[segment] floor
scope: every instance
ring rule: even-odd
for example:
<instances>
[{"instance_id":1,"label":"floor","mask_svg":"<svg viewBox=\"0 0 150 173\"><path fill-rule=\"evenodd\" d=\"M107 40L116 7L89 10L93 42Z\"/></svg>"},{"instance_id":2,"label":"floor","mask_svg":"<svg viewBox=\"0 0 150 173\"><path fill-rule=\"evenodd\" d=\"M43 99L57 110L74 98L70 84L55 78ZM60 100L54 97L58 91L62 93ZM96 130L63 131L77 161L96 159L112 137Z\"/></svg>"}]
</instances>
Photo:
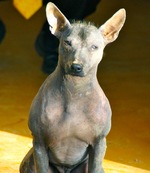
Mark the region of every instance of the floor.
<instances>
[{"instance_id":1,"label":"floor","mask_svg":"<svg viewBox=\"0 0 150 173\"><path fill-rule=\"evenodd\" d=\"M88 17L87 20L93 21L99 26L104 22L116 11L120 8L125 8L127 12L127 19L125 25L118 38L117 41L106 47L103 59L99 67L98 74L98 79L110 102L113 111L112 128L110 133L107 138L108 145L104 163L104 167L107 173L146 173L150 172L150 0L128 0L124 1L116 0L102 0L95 13ZM43 74L41 70L42 59L39 57L34 48L34 43L37 35L45 19L45 12L43 7L29 20L25 20L12 5L10 1L0 1L0 17L6 25L7 33L4 40L0 46L0 156L0 173L17 173L19 165L26 153L32 145L32 140L27 124L29 108L33 98L47 75Z\"/></svg>"}]
</instances>

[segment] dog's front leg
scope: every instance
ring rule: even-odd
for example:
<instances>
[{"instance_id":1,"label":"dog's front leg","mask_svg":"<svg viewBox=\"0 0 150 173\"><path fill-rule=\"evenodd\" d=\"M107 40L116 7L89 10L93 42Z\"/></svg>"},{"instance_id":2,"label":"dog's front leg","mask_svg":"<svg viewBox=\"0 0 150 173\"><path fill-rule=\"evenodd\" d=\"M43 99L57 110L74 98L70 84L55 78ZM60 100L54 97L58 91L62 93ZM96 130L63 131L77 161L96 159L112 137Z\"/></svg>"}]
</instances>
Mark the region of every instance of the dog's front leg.
<instances>
[{"instance_id":1,"label":"dog's front leg","mask_svg":"<svg viewBox=\"0 0 150 173\"><path fill-rule=\"evenodd\" d=\"M35 168L35 172L38 173L48 173L49 167L49 161L48 157L47 150L43 141L39 141L39 139L37 140L38 139L34 139L33 142L33 146L34 150L33 152L34 158Z\"/></svg>"},{"instance_id":2,"label":"dog's front leg","mask_svg":"<svg viewBox=\"0 0 150 173\"><path fill-rule=\"evenodd\" d=\"M90 146L89 153L89 160L88 173L104 173L104 171L102 167L102 161L103 161L106 149L106 138L104 137L100 137L97 141L94 146Z\"/></svg>"}]
</instances>

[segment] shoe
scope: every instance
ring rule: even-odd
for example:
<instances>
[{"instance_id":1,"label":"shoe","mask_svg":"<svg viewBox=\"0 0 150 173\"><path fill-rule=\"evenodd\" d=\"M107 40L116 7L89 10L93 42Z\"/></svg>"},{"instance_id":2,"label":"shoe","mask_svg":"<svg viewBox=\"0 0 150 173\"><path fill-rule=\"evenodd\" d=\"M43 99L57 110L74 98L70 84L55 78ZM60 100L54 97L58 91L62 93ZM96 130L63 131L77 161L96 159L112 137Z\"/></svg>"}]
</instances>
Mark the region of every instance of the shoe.
<instances>
[{"instance_id":1,"label":"shoe","mask_svg":"<svg viewBox=\"0 0 150 173\"><path fill-rule=\"evenodd\" d=\"M0 20L0 44L4 38L6 31L6 29L4 23L3 24L2 20Z\"/></svg>"},{"instance_id":2,"label":"shoe","mask_svg":"<svg viewBox=\"0 0 150 173\"><path fill-rule=\"evenodd\" d=\"M56 52L54 55L54 53L50 55L45 57L43 60L42 69L43 72L49 75L50 74L54 71L57 65L58 61L58 55Z\"/></svg>"}]
</instances>

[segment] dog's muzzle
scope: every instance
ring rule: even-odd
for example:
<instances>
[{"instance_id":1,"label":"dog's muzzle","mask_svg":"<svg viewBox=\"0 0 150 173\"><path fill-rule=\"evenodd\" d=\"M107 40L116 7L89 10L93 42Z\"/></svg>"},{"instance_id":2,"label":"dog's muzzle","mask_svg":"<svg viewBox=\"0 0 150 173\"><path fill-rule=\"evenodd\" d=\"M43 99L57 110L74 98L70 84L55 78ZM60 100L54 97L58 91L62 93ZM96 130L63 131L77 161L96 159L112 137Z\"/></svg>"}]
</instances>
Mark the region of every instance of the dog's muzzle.
<instances>
[{"instance_id":1,"label":"dog's muzzle","mask_svg":"<svg viewBox=\"0 0 150 173\"><path fill-rule=\"evenodd\" d=\"M83 66L81 64L77 64L73 63L70 68L70 74L76 76L81 76L82 78L83 74Z\"/></svg>"}]
</instances>

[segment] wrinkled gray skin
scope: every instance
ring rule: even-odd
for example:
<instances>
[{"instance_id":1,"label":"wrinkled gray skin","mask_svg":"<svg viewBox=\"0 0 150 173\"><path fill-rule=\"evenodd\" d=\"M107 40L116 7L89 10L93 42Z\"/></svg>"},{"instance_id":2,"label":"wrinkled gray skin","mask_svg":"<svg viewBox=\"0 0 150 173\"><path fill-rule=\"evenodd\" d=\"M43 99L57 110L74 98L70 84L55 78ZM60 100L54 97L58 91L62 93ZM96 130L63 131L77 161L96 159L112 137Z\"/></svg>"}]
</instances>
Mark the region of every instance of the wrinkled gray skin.
<instances>
[{"instance_id":1,"label":"wrinkled gray skin","mask_svg":"<svg viewBox=\"0 0 150 173\"><path fill-rule=\"evenodd\" d=\"M97 67L102 58L103 50L106 45L107 44L115 40L125 21L125 10L121 9L103 25L99 28L89 24L79 23L70 24L69 22L53 3L48 3L46 10L47 17L50 27L51 32L60 39L59 54L59 61L56 70L46 79L33 101L30 112L29 123L29 127L33 136L33 148L28 153L22 162L20 168L20 173L103 173L102 162L105 154L106 146L106 136L110 130L111 124L111 109L109 103L98 82L96 77Z\"/></svg>"}]
</instances>

